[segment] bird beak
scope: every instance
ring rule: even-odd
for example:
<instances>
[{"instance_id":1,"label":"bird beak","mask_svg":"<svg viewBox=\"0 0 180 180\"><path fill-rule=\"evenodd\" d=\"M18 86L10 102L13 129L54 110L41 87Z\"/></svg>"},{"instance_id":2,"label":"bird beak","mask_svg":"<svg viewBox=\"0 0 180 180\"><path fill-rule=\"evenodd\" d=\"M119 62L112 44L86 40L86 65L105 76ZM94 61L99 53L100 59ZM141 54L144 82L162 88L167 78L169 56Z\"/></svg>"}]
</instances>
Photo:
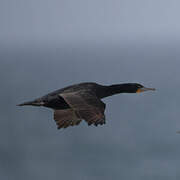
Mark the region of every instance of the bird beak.
<instances>
[{"instance_id":1,"label":"bird beak","mask_svg":"<svg viewBox=\"0 0 180 180\"><path fill-rule=\"evenodd\" d=\"M141 87L143 88L139 88L136 92L136 93L140 93L146 91L155 91L155 88L151 88Z\"/></svg>"}]
</instances>

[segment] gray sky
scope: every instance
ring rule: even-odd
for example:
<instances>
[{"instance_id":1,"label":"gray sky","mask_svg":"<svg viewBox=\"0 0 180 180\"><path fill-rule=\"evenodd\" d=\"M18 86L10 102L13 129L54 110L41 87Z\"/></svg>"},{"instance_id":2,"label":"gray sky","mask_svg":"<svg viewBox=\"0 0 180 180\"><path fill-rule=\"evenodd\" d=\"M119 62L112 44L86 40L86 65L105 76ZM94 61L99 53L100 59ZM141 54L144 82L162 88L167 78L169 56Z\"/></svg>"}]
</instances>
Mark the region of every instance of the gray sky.
<instances>
[{"instance_id":1,"label":"gray sky","mask_svg":"<svg viewBox=\"0 0 180 180\"><path fill-rule=\"evenodd\" d=\"M0 24L1 28L0 35L1 43L15 44L34 43L51 43L70 42L93 41L97 42L106 41L121 41L145 39L165 39L163 38L175 39L179 38L180 25L179 20L179 12L180 2L177 0L129 0L114 0L110 1L102 0L93 0L89 1L79 0L74 1L72 0L35 0L27 1L17 0L13 1L7 0L2 0L0 3Z\"/></svg>"},{"instance_id":2,"label":"gray sky","mask_svg":"<svg viewBox=\"0 0 180 180\"><path fill-rule=\"evenodd\" d=\"M0 140L0 174L1 178L6 180L33 179L73 179L77 180L82 179L99 179L108 180L112 178L116 180L122 179L127 180L142 180L146 179L175 180L180 178L179 168L180 164L179 152L180 150L180 136L175 132L180 129L179 114L179 93L180 85L179 80L180 52L176 46L158 45L150 46L152 45L144 45L135 48L130 46L103 48L98 46L92 47L87 46L73 47L62 47L59 49L44 48L24 49L23 48L4 51L0 53L1 57L0 75L1 89L0 97L1 103ZM102 84L110 84L126 82L138 82L149 87L155 87L158 91L139 94L123 94L103 99L107 105L106 114L106 125L97 127L90 127L84 122L77 127L68 128L58 132L51 111L45 108L29 107L19 108L16 104L41 96L49 92L65 86L84 81L95 81Z\"/></svg>"},{"instance_id":3,"label":"gray sky","mask_svg":"<svg viewBox=\"0 0 180 180\"><path fill-rule=\"evenodd\" d=\"M179 23L179 1L152 0L101 1L96 0L86 1L81 0L71 1L40 0L20 1L0 0L0 79L1 85L0 92L0 179L6 180L37 179L47 180L51 179L84 180L100 179L105 180L111 179L116 180L150 180L154 179L163 180L175 180L180 179L180 155L180 137L175 131L180 130L179 93L180 86L179 75L180 60ZM58 131L54 122L51 110L45 108L29 107L19 108L16 104L41 96L49 92L68 85L87 81L94 81L101 84L110 84L128 82L137 82L149 87L154 87L158 91L139 94L123 94L103 99L107 105L106 114L106 125L99 127L88 127L85 122L76 127Z\"/></svg>"}]
</instances>

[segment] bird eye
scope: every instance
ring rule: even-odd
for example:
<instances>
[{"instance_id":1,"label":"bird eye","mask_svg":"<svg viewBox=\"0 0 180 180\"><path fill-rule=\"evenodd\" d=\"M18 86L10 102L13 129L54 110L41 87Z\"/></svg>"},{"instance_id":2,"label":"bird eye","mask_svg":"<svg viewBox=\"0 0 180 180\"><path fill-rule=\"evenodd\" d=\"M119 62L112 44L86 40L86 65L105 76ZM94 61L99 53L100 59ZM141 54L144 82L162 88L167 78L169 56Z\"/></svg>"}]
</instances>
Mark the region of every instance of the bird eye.
<instances>
[{"instance_id":1,"label":"bird eye","mask_svg":"<svg viewBox=\"0 0 180 180\"><path fill-rule=\"evenodd\" d=\"M138 88L142 88L143 86L142 85L138 85Z\"/></svg>"}]
</instances>

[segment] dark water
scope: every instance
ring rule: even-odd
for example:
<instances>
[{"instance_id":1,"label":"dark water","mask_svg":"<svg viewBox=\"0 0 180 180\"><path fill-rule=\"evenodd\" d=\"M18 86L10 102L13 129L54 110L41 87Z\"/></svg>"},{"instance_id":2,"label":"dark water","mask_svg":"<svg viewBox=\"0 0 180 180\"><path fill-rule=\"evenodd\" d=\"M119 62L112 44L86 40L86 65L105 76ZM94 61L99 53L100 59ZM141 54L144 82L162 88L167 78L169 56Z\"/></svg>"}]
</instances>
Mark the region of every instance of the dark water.
<instances>
[{"instance_id":1,"label":"dark water","mask_svg":"<svg viewBox=\"0 0 180 180\"><path fill-rule=\"evenodd\" d=\"M176 134L176 130L180 130L180 99L180 74L179 70L180 64L180 57L179 44L165 44L147 43L145 44L123 45L89 46L91 45L44 47L25 47L1 48L0 55L0 81L1 85L0 92L1 105L0 116L0 179L7 180L11 179L15 180L24 179L28 180L37 179L65 179L84 180L97 179L148 180L154 179L163 180L172 180L180 178L180 135ZM32 99L64 86L85 81L94 81L103 84L109 84L127 82L138 82L143 84L148 87L155 87L158 91L139 94L123 94L107 98L104 100L107 105L106 114L106 126L96 127L88 127L84 121L77 127L58 131L52 117L52 111L46 108L26 107L16 107L16 104Z\"/></svg>"}]
</instances>

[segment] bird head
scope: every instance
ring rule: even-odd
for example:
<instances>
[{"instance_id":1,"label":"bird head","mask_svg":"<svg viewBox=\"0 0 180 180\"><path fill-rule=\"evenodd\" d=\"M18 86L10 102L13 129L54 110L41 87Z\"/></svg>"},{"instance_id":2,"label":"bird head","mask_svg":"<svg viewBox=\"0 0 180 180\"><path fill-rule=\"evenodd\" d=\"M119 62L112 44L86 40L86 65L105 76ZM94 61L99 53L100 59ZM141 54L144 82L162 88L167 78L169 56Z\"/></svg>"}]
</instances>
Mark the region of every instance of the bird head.
<instances>
[{"instance_id":1,"label":"bird head","mask_svg":"<svg viewBox=\"0 0 180 180\"><path fill-rule=\"evenodd\" d=\"M152 88L147 88L140 84L136 83L126 83L128 84L123 84L122 88L124 92L131 93L140 93L146 91L153 91L156 89Z\"/></svg>"},{"instance_id":2,"label":"bird head","mask_svg":"<svg viewBox=\"0 0 180 180\"><path fill-rule=\"evenodd\" d=\"M143 85L136 83L132 84L132 87L131 87L134 92L135 93L139 93L147 91L155 91L155 88L148 88L143 86Z\"/></svg>"}]
</instances>

